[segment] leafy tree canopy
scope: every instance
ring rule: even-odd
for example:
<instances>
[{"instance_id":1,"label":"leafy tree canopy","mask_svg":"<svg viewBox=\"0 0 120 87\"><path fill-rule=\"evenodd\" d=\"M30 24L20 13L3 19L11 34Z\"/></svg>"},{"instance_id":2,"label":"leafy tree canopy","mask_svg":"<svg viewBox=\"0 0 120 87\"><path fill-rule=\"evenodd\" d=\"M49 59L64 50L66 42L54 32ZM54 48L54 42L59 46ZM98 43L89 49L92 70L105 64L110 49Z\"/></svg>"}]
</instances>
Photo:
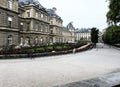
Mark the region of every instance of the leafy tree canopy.
<instances>
[{"instance_id":1,"label":"leafy tree canopy","mask_svg":"<svg viewBox=\"0 0 120 87\"><path fill-rule=\"evenodd\" d=\"M97 43L98 41L98 36L99 30L96 28L92 28L91 31L91 40L93 43Z\"/></svg>"},{"instance_id":2,"label":"leafy tree canopy","mask_svg":"<svg viewBox=\"0 0 120 87\"><path fill-rule=\"evenodd\" d=\"M107 16L107 21L109 25L118 25L116 24L120 22L120 0L109 0L109 10L106 16Z\"/></svg>"}]
</instances>

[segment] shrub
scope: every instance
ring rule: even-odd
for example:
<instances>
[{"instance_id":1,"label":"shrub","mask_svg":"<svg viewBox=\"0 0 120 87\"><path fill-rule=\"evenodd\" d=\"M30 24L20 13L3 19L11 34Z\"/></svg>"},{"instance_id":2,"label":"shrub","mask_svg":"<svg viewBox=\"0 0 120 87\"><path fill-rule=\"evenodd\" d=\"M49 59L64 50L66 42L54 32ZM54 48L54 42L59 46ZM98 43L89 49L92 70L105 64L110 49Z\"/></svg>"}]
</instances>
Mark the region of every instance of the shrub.
<instances>
[{"instance_id":1,"label":"shrub","mask_svg":"<svg viewBox=\"0 0 120 87\"><path fill-rule=\"evenodd\" d=\"M106 31L103 36L103 40L105 43L112 44L119 44L120 42L120 26L111 26L107 28Z\"/></svg>"},{"instance_id":2,"label":"shrub","mask_svg":"<svg viewBox=\"0 0 120 87\"><path fill-rule=\"evenodd\" d=\"M80 40L79 39L78 44L82 44L83 45L88 43L88 41L86 40Z\"/></svg>"},{"instance_id":3,"label":"shrub","mask_svg":"<svg viewBox=\"0 0 120 87\"><path fill-rule=\"evenodd\" d=\"M62 46L56 46L54 49L57 51L61 51L62 50Z\"/></svg>"},{"instance_id":4,"label":"shrub","mask_svg":"<svg viewBox=\"0 0 120 87\"><path fill-rule=\"evenodd\" d=\"M70 47L69 45L64 45L63 48L63 50L67 50L71 48Z\"/></svg>"},{"instance_id":5,"label":"shrub","mask_svg":"<svg viewBox=\"0 0 120 87\"><path fill-rule=\"evenodd\" d=\"M49 52L53 50L53 46L47 46L47 51L49 51Z\"/></svg>"},{"instance_id":6,"label":"shrub","mask_svg":"<svg viewBox=\"0 0 120 87\"><path fill-rule=\"evenodd\" d=\"M34 53L34 49L28 49L28 52L33 53Z\"/></svg>"},{"instance_id":7,"label":"shrub","mask_svg":"<svg viewBox=\"0 0 120 87\"><path fill-rule=\"evenodd\" d=\"M45 48L41 47L42 48L36 48L36 52L45 52Z\"/></svg>"},{"instance_id":8,"label":"shrub","mask_svg":"<svg viewBox=\"0 0 120 87\"><path fill-rule=\"evenodd\" d=\"M19 52L20 53L24 54L28 53L28 48L21 48Z\"/></svg>"}]
</instances>

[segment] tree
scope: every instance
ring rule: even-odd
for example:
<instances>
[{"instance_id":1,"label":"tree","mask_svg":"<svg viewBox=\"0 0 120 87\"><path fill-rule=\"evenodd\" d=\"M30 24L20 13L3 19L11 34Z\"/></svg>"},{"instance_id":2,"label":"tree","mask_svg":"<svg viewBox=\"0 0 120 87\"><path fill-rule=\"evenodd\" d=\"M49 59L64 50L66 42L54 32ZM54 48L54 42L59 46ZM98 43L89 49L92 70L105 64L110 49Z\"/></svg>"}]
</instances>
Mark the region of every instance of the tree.
<instances>
[{"instance_id":1,"label":"tree","mask_svg":"<svg viewBox=\"0 0 120 87\"><path fill-rule=\"evenodd\" d=\"M108 44L120 44L120 26L111 26L107 28L105 33L103 35L103 41Z\"/></svg>"},{"instance_id":2,"label":"tree","mask_svg":"<svg viewBox=\"0 0 120 87\"><path fill-rule=\"evenodd\" d=\"M120 0L109 0L109 10L106 16L107 16L107 21L110 26L106 29L106 31L103 36L103 39L105 43L111 44L115 45L113 44L120 44L120 26L118 25L120 22Z\"/></svg>"},{"instance_id":3,"label":"tree","mask_svg":"<svg viewBox=\"0 0 120 87\"><path fill-rule=\"evenodd\" d=\"M91 40L96 46L96 44L98 41L98 36L99 30L96 28L92 28L91 31Z\"/></svg>"},{"instance_id":4,"label":"tree","mask_svg":"<svg viewBox=\"0 0 120 87\"><path fill-rule=\"evenodd\" d=\"M109 25L118 25L116 24L120 22L120 0L109 0L109 10L106 16L107 16L107 21Z\"/></svg>"}]
</instances>

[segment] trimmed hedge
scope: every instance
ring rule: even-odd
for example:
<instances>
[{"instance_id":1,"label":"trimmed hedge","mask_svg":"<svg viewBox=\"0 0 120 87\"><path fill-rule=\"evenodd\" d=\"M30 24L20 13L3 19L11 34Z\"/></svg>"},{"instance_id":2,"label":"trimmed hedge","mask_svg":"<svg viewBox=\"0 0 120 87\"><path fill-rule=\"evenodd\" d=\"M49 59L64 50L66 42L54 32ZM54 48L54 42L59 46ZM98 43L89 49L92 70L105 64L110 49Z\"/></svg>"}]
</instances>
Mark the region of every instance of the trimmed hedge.
<instances>
[{"instance_id":1,"label":"trimmed hedge","mask_svg":"<svg viewBox=\"0 0 120 87\"><path fill-rule=\"evenodd\" d=\"M62 50L62 46L55 46L54 49L56 51L61 51Z\"/></svg>"},{"instance_id":2,"label":"trimmed hedge","mask_svg":"<svg viewBox=\"0 0 120 87\"><path fill-rule=\"evenodd\" d=\"M45 52L45 48L41 47L42 48L36 48L36 52L38 53Z\"/></svg>"},{"instance_id":3,"label":"trimmed hedge","mask_svg":"<svg viewBox=\"0 0 120 87\"><path fill-rule=\"evenodd\" d=\"M50 52L55 48L52 46L47 46L46 50L49 52Z\"/></svg>"},{"instance_id":4,"label":"trimmed hedge","mask_svg":"<svg viewBox=\"0 0 120 87\"><path fill-rule=\"evenodd\" d=\"M32 57L52 56L52 55L61 55L61 54L68 54L68 53L72 53L73 52L73 49L65 50L64 51L55 51L55 52L43 52L43 51L45 51L45 48L42 47L39 47L39 48L28 48L29 49L29 51L27 50L27 52L26 52L26 49L23 49L23 53L25 51L26 53L23 54L6 54L6 55L1 55L0 58L5 58L6 59L6 58L32 58ZM91 44L88 44L82 47L76 48L76 52L80 52L80 51L83 51L92 48L92 45ZM55 46L58 47L58 49L61 49L62 46ZM36 52L34 53L35 50L39 51L39 52L41 52L41 53L37 53ZM42 51L42 52L41 51Z\"/></svg>"}]
</instances>

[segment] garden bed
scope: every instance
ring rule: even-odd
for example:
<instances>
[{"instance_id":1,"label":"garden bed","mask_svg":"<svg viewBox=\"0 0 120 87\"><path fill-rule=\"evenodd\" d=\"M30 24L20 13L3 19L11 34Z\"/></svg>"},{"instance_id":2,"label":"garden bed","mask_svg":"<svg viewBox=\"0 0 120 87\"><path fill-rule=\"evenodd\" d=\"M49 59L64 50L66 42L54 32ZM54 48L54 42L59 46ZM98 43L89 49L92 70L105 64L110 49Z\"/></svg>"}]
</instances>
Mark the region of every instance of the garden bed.
<instances>
[{"instance_id":1,"label":"garden bed","mask_svg":"<svg viewBox=\"0 0 120 87\"><path fill-rule=\"evenodd\" d=\"M0 55L0 59L8 59L12 58L10 59L17 58L29 58L38 57L49 56L58 55L62 55L66 54L73 53L73 51L74 47L71 47L66 45L64 46L60 47L62 46L53 46L55 47L50 46L46 47L32 48L24 48L21 50L22 49L18 49L11 51L14 53L11 53L7 52L9 53L4 53L4 51L0 52L3 54ZM86 44L86 45L76 48L75 47L75 52L79 52L87 50L91 48L92 48L92 44Z\"/></svg>"}]
</instances>

